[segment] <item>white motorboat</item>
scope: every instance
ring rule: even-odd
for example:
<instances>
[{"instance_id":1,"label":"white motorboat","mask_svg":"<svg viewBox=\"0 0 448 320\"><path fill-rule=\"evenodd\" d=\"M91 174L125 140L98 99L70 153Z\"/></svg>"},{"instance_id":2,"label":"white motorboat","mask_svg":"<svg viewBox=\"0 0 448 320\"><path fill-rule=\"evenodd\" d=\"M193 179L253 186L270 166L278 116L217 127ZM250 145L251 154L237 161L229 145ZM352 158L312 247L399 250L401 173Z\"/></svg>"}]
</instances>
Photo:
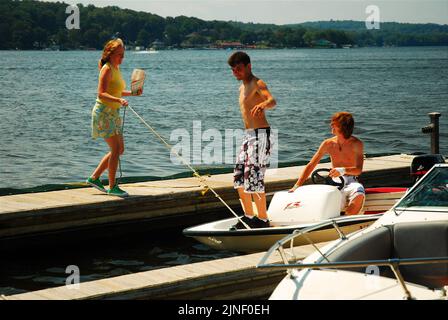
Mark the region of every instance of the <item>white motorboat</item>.
<instances>
[{"instance_id":1,"label":"white motorboat","mask_svg":"<svg viewBox=\"0 0 448 320\"><path fill-rule=\"evenodd\" d=\"M300 235L317 227L312 227L286 237L270 248L257 267L275 269L287 269L287 274L274 290L270 298L274 300L353 299L447 299L448 279L448 164L435 164L406 194L401 200L369 227L346 236L342 234L340 238L329 243L300 262L288 258L284 247ZM283 263L276 264L268 263L270 257L276 250L282 253ZM294 253L288 252L293 257Z\"/></svg>"},{"instance_id":2,"label":"white motorboat","mask_svg":"<svg viewBox=\"0 0 448 320\"><path fill-rule=\"evenodd\" d=\"M203 224L185 229L183 234L216 249L243 252L254 252L267 250L276 242L295 231L300 230L326 222L330 223L314 230L303 237L294 240L295 245L309 244L309 241L318 242L330 241L338 238L339 232L331 225L336 222L343 233L350 233L367 227L379 218L380 214L392 207L405 193L406 188L372 188L366 190L367 194L363 214L351 216L341 216L341 194L336 185L313 184L300 187L293 194L286 191L276 192L269 205L268 214L271 226L266 228L230 230L239 221L236 217ZM328 169L318 169L313 174L314 178L319 176L318 172L329 171ZM334 183L341 187L341 183Z\"/></svg>"},{"instance_id":3,"label":"white motorboat","mask_svg":"<svg viewBox=\"0 0 448 320\"><path fill-rule=\"evenodd\" d=\"M152 48L148 49L150 50L145 50L135 51L132 53L137 54L155 54L160 52Z\"/></svg>"}]
</instances>

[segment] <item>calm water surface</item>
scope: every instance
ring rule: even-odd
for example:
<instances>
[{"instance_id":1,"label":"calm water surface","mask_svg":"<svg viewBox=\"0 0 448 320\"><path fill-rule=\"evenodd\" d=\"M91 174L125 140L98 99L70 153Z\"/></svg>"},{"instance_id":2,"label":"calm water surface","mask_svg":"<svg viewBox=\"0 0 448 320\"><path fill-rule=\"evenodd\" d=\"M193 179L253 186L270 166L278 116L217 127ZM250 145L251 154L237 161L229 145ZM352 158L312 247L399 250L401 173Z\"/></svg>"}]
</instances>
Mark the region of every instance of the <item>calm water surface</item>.
<instances>
[{"instance_id":1,"label":"calm water surface","mask_svg":"<svg viewBox=\"0 0 448 320\"><path fill-rule=\"evenodd\" d=\"M429 136L422 134L420 129L429 122L428 112L441 111L441 152L448 154L448 47L417 48L371 48L328 50L250 50L254 74L265 80L278 102L278 108L268 112L268 119L273 128L278 129L278 157L280 163L308 160L317 149L321 140L330 135L327 120L334 112L345 110L353 113L356 121L355 133L364 141L366 154L416 152L429 150ZM96 95L99 52L30 52L2 51L0 55L0 116L2 123L0 127L0 188L23 188L52 183L82 182L92 172L107 149L104 141L90 139L90 114ZM156 54L139 54L127 52L121 70L128 84L133 68L144 68L147 74L144 96L128 98L134 109L146 119L168 140L175 129L184 129L192 135L194 120L201 121L201 132L215 128L224 135L226 129L241 129L242 125L238 104L238 84L225 62L231 51L201 51L185 50L181 51L162 51ZM133 113L127 112L125 123L126 152L122 160L124 177L143 176L163 177L186 171L185 166L173 164L168 151L139 121ZM207 145L205 141L190 152L198 154Z\"/></svg>"},{"instance_id":2,"label":"calm water surface","mask_svg":"<svg viewBox=\"0 0 448 320\"><path fill-rule=\"evenodd\" d=\"M250 51L254 73L265 81L278 102L277 108L268 112L268 119L273 128L278 129L278 155L280 163L307 161L319 146L321 140L330 136L327 119L336 111L351 111L356 119L355 134L365 142L365 152L369 154L429 152L429 136L421 134L421 128L429 122L428 112L442 112L440 145L442 154L448 155L448 47L427 47L422 48L368 48L344 50L268 50ZM0 137L0 188L27 188L41 185L83 181L94 169L107 149L104 142L90 138L90 113L95 100L100 52L30 52L2 51L0 55ZM208 129L217 129L224 135L225 129L241 129L242 123L238 106L238 84L225 63L230 51L163 51L156 54L138 54L127 52L121 71L128 84L133 68L144 68L147 74L144 96L128 99L133 107L168 140L175 129L184 129L192 135L194 121L201 121L201 134ZM10 294L65 284L66 265L79 265L82 282L129 273L235 255L230 252L217 252L183 237L179 232L171 237L158 239L130 239L92 248L60 250L50 257L30 256L3 260L0 272L0 294ZM168 151L147 130L131 112L126 115L125 131L126 151L122 160L124 177L154 176L163 177L187 171L184 166L172 164ZM192 152L201 152L198 147Z\"/></svg>"}]
</instances>

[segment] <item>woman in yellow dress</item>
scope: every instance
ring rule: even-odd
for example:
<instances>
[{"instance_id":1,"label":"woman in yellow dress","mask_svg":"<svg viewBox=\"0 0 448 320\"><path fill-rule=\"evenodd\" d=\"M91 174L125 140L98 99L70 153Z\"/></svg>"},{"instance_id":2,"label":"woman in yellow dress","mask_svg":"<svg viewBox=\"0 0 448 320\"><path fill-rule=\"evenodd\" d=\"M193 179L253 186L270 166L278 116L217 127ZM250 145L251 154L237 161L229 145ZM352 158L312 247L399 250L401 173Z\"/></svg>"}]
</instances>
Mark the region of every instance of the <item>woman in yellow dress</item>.
<instances>
[{"instance_id":1,"label":"woman in yellow dress","mask_svg":"<svg viewBox=\"0 0 448 320\"><path fill-rule=\"evenodd\" d=\"M122 120L119 113L120 107L126 107L129 102L121 97L134 95L129 91L125 90L126 84L122 77L119 67L123 60L125 49L122 39L117 38L106 43L99 64L100 74L99 72L98 93L95 106L92 111L92 137L95 139L99 137L103 138L109 146L110 150L102 159L92 175L88 178L86 182L93 187L108 194L123 197L129 196L126 192L119 188L115 178L118 165L119 157L124 151L124 143L122 133ZM109 186L109 190L105 189L100 180L100 176L108 168ZM141 90L135 94L139 95L143 92Z\"/></svg>"}]
</instances>

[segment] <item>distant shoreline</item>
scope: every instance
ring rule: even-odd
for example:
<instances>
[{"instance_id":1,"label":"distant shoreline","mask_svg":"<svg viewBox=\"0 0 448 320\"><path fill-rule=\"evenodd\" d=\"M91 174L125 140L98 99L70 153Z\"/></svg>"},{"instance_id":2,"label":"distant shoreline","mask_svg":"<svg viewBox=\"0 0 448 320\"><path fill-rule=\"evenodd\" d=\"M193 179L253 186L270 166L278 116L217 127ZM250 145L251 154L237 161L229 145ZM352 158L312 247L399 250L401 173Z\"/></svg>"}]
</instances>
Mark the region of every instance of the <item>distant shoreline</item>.
<instances>
[{"instance_id":1,"label":"distant shoreline","mask_svg":"<svg viewBox=\"0 0 448 320\"><path fill-rule=\"evenodd\" d=\"M1 0L0 5L2 16L2 24L0 49L18 49L22 50L39 49L72 50L78 48L88 48L101 49L108 40L115 36L122 38L127 46L140 47L146 49L159 50L167 48L211 48L215 47L232 48L296 48L315 47L380 46L437 46L448 45L448 25L441 25L433 23L410 23L382 22L374 28L367 27L365 21L342 20L320 21L283 25L245 23L230 21L207 21L192 17L181 16L164 18L155 14L124 9L114 6L101 7L77 5L78 24L69 25L70 15L65 12L69 4L60 2L23 1Z\"/></svg>"},{"instance_id":2,"label":"distant shoreline","mask_svg":"<svg viewBox=\"0 0 448 320\"><path fill-rule=\"evenodd\" d=\"M244 50L252 50L256 51L265 50L326 50L324 49L331 50L337 49L339 51L347 48L318 48L308 47L286 48L277 48L274 47L270 48L233 48L229 49L213 48L183 48L161 49L154 52L175 51L221 51ZM89 52L94 52L101 51L101 49L62 49L56 50L34 49L0 49L0 52L15 52L19 51L34 52L78 52L82 51ZM447 45L426 45L404 46L372 46L354 47L349 49L380 49L403 48L413 48L448 47L448 43ZM129 50L128 48L127 52L146 54L145 53L151 54L146 50Z\"/></svg>"}]
</instances>

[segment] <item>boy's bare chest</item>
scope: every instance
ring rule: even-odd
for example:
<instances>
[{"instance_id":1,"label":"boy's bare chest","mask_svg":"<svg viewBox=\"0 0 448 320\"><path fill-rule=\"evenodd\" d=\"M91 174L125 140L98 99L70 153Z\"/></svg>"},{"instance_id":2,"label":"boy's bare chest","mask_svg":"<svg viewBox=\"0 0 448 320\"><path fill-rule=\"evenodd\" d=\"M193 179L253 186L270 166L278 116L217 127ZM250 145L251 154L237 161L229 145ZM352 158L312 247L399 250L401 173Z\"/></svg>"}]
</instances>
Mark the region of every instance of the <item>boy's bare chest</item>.
<instances>
[{"instance_id":1,"label":"boy's bare chest","mask_svg":"<svg viewBox=\"0 0 448 320\"><path fill-rule=\"evenodd\" d=\"M262 97L260 96L256 87L257 86L251 85L245 85L247 86L242 85L240 88L239 101L241 107L246 108L251 108L259 103L263 101Z\"/></svg>"},{"instance_id":2,"label":"boy's bare chest","mask_svg":"<svg viewBox=\"0 0 448 320\"><path fill-rule=\"evenodd\" d=\"M330 155L333 161L341 162L347 165L351 165L355 160L356 154L355 148L353 143L349 143L341 144L334 142L329 146L328 152Z\"/></svg>"}]
</instances>

